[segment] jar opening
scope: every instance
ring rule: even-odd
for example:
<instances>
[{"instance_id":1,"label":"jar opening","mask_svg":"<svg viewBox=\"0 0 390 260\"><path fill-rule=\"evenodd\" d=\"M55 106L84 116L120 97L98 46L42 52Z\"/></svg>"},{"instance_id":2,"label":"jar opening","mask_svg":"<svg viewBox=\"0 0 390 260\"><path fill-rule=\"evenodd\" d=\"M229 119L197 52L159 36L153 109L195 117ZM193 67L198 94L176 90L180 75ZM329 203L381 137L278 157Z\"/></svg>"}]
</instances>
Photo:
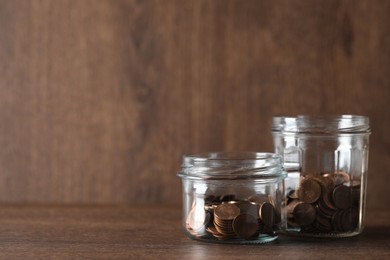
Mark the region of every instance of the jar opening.
<instances>
[{"instance_id":1,"label":"jar opening","mask_svg":"<svg viewBox=\"0 0 390 260\"><path fill-rule=\"evenodd\" d=\"M208 153L189 155L184 155L183 158L182 170L177 174L181 177L197 178L202 179L235 179L252 178L277 177L282 175L282 160L281 156L271 153L241 152L218 152L214 153Z\"/></svg>"},{"instance_id":2,"label":"jar opening","mask_svg":"<svg viewBox=\"0 0 390 260\"><path fill-rule=\"evenodd\" d=\"M323 134L342 133L349 134L370 133L369 122L369 118L365 116L355 115L323 116L299 115L295 117L274 117L273 122L272 131L275 132L298 133L316 133Z\"/></svg>"}]
</instances>

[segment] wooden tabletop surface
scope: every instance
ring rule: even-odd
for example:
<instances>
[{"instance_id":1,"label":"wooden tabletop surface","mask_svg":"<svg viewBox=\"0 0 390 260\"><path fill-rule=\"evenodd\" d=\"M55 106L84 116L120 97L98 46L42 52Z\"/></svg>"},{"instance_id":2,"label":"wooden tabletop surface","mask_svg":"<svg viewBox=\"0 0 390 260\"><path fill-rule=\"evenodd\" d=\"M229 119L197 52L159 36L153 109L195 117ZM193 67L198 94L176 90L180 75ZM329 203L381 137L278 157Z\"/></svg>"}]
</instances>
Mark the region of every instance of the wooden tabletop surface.
<instances>
[{"instance_id":1,"label":"wooden tabletop surface","mask_svg":"<svg viewBox=\"0 0 390 260\"><path fill-rule=\"evenodd\" d=\"M230 259L234 258L251 259L273 258L280 259L333 259L337 258L366 259L390 259L390 211L384 212L367 212L367 223L363 234L357 237L345 239L299 239L288 237L281 237L275 242L259 245L233 245L206 243L192 240L186 237L181 228L181 209L167 206L68 206L46 205L2 205L0 212L0 259L18 259L22 258L37 259L44 258L67 259L71 258L106 259L122 258L145 259Z\"/></svg>"}]
</instances>

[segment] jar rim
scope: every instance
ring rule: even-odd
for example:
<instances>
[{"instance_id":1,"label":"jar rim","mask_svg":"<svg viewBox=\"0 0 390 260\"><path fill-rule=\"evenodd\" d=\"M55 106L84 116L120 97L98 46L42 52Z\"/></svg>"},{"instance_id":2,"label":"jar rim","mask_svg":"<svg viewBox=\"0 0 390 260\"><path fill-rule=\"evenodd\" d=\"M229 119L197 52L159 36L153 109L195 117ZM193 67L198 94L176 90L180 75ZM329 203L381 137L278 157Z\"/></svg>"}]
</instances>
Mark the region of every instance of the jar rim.
<instances>
[{"instance_id":1,"label":"jar rim","mask_svg":"<svg viewBox=\"0 0 390 260\"><path fill-rule=\"evenodd\" d=\"M236 161L240 161L261 160L270 159L274 158L279 160L280 156L274 153L260 152L210 152L210 153L188 154L183 156L183 159L188 160L190 160L194 162L215 161L230 161L228 160Z\"/></svg>"},{"instance_id":2,"label":"jar rim","mask_svg":"<svg viewBox=\"0 0 390 260\"><path fill-rule=\"evenodd\" d=\"M299 115L297 116L279 116L273 117L273 121L272 132L297 133L306 133L310 134L314 133L323 134L342 133L349 134L353 134L370 133L369 120L368 116L354 115Z\"/></svg>"},{"instance_id":3,"label":"jar rim","mask_svg":"<svg viewBox=\"0 0 390 260\"><path fill-rule=\"evenodd\" d=\"M279 155L274 153L258 152L213 152L209 153L189 154L183 156L182 170L177 174L181 177L200 179L237 179L260 178L271 178L284 177L282 169L282 157Z\"/></svg>"}]
</instances>

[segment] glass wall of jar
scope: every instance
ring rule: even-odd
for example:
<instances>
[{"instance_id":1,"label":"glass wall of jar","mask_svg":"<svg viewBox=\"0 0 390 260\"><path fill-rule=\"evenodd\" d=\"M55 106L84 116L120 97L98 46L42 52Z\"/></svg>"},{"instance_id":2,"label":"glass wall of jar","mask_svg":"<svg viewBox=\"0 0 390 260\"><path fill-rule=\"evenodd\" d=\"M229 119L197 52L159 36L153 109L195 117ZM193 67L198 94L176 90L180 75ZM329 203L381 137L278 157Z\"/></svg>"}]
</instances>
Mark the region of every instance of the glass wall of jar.
<instances>
[{"instance_id":1,"label":"glass wall of jar","mask_svg":"<svg viewBox=\"0 0 390 260\"><path fill-rule=\"evenodd\" d=\"M269 153L208 153L210 154L187 155L183 157L182 170L177 174L182 178L183 190L183 225L186 235L191 238L210 242L233 243L263 243L273 241L278 237L276 233L282 222L281 206L284 190L283 178L287 175L282 171L281 156Z\"/></svg>"},{"instance_id":2,"label":"glass wall of jar","mask_svg":"<svg viewBox=\"0 0 390 260\"><path fill-rule=\"evenodd\" d=\"M286 117L274 117L272 129L276 154L282 155L284 160L284 167L288 175L285 181L285 212L287 221L283 230L290 234L296 234L304 236L323 237L346 237L360 234L363 229L366 193L369 139L370 131L368 118L363 116L349 115L339 116L308 116Z\"/></svg>"}]
</instances>

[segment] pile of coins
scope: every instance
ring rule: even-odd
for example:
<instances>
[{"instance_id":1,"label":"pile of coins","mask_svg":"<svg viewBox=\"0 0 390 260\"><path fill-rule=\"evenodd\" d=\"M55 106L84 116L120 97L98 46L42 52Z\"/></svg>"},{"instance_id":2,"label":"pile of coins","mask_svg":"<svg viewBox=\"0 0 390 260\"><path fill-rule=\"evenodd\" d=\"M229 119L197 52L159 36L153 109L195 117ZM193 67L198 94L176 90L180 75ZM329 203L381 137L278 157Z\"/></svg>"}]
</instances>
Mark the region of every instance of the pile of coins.
<instances>
[{"instance_id":1,"label":"pile of coins","mask_svg":"<svg viewBox=\"0 0 390 260\"><path fill-rule=\"evenodd\" d=\"M206 197L204 206L200 208L198 205L194 205L187 216L186 227L191 234L198 237L205 236L211 236L219 240L241 239L248 240L256 239L259 235L264 234L273 235L280 222L280 212L276 211L275 203L272 198L264 195L254 195L245 200L236 200L233 194L224 196L214 197Z\"/></svg>"},{"instance_id":2,"label":"pile of coins","mask_svg":"<svg viewBox=\"0 0 390 260\"><path fill-rule=\"evenodd\" d=\"M300 232L315 233L328 233L349 232L358 228L359 218L360 184L356 183L353 186L349 174L343 172L337 172L333 173L328 173L318 177L305 176L301 180L298 190L291 190L287 196L287 214L288 228L300 228Z\"/></svg>"}]
</instances>

